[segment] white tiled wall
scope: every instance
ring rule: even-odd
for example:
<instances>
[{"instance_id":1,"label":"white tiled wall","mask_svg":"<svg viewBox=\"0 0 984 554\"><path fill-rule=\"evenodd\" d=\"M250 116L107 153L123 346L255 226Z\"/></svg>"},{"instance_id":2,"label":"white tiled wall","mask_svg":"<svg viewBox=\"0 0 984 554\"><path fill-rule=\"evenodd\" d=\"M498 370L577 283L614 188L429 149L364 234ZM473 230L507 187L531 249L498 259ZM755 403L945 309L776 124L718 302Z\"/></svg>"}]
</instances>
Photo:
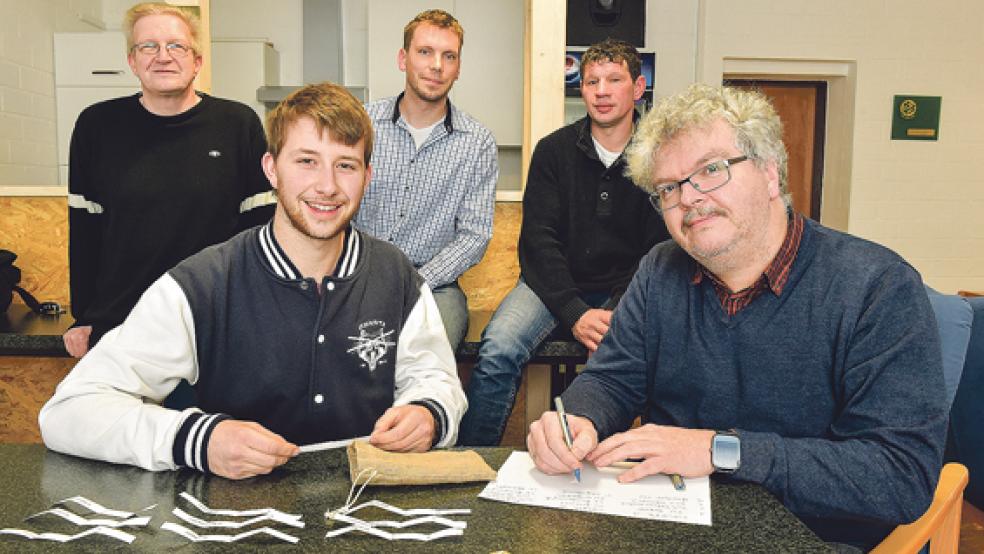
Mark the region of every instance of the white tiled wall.
<instances>
[{"instance_id":1,"label":"white tiled wall","mask_svg":"<svg viewBox=\"0 0 984 554\"><path fill-rule=\"evenodd\" d=\"M699 34L697 79L710 83L720 83L725 58L747 58L847 60L856 63L857 76L848 231L895 249L919 270L929 284L946 292L964 289L984 290L984 171L977 170L984 150L984 61L984 4L978 0L949 0L931 3L915 0L867 1L845 0L703 0ZM939 141L890 141L892 101L895 94L942 96Z\"/></svg>"},{"instance_id":2,"label":"white tiled wall","mask_svg":"<svg viewBox=\"0 0 984 554\"><path fill-rule=\"evenodd\" d=\"M6 193L16 191L16 187L58 187L56 146L52 40L53 31L95 31L101 18L101 0L42 0L36 1L0 0L0 185Z\"/></svg>"}]
</instances>

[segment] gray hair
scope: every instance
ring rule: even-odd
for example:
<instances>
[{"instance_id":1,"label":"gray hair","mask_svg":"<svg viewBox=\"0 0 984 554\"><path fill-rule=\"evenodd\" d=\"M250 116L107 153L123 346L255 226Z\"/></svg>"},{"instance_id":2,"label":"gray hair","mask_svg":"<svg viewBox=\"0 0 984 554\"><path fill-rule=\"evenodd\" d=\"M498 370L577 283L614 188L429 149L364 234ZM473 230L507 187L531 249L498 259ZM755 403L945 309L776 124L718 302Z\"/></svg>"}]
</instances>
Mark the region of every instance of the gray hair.
<instances>
[{"instance_id":1,"label":"gray hair","mask_svg":"<svg viewBox=\"0 0 984 554\"><path fill-rule=\"evenodd\" d=\"M760 168L770 161L775 162L778 170L780 190L787 207L791 203L787 181L787 154L782 138L782 125L778 115L768 98L760 92L728 87L694 84L682 93L662 99L640 120L632 142L626 150L627 167L626 174L638 186L648 192L652 192L656 156L661 146L682 132L708 126L721 119L734 130L736 147Z\"/></svg>"}]
</instances>

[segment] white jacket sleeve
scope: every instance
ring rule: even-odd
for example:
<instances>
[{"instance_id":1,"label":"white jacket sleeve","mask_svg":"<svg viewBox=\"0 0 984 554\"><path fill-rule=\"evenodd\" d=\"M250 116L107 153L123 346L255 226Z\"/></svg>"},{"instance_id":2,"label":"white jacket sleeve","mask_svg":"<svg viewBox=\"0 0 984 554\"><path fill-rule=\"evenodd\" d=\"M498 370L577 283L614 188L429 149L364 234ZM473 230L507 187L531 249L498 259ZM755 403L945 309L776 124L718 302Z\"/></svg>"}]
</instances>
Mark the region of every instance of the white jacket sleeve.
<instances>
[{"instance_id":1,"label":"white jacket sleeve","mask_svg":"<svg viewBox=\"0 0 984 554\"><path fill-rule=\"evenodd\" d=\"M417 401L435 404L446 418L441 423L443 434L436 446L441 447L453 446L456 442L459 423L467 408L467 401L457 374L455 358L448 341L441 317L429 287L423 283L420 296L403 327L398 340L395 374L395 405L402 405Z\"/></svg>"},{"instance_id":2,"label":"white jacket sleeve","mask_svg":"<svg viewBox=\"0 0 984 554\"><path fill-rule=\"evenodd\" d=\"M178 431L184 421L199 411L192 408L183 412L166 409L159 405L183 378L194 384L198 376L194 323L190 307L183 291L174 279L165 274L146 291L123 324L107 333L64 379L40 412L39 423L44 443L52 450L89 458L134 465L150 470L177 469L171 451Z\"/></svg>"}]
</instances>

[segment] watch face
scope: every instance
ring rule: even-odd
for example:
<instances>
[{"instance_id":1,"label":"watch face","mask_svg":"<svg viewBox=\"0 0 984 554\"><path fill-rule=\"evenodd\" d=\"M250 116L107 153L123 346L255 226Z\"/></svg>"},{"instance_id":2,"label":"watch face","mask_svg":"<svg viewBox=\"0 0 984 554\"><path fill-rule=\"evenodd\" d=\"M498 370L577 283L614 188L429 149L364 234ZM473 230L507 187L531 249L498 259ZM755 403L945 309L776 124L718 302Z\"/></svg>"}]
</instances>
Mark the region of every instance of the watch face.
<instances>
[{"instance_id":1,"label":"watch face","mask_svg":"<svg viewBox=\"0 0 984 554\"><path fill-rule=\"evenodd\" d=\"M736 436L720 434L715 436L713 440L712 457L712 465L719 470L729 471L734 471L739 467L740 459L740 440Z\"/></svg>"}]
</instances>

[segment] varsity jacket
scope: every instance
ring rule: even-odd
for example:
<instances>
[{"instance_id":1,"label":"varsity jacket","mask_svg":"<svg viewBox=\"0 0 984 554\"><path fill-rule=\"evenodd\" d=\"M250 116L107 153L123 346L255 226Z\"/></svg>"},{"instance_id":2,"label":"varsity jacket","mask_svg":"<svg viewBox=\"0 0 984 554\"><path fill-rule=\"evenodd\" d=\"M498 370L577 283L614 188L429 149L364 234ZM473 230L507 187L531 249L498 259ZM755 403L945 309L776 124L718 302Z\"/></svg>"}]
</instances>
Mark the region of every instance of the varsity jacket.
<instances>
[{"instance_id":1,"label":"varsity jacket","mask_svg":"<svg viewBox=\"0 0 984 554\"><path fill-rule=\"evenodd\" d=\"M468 406L457 377L454 359L430 290L399 249L350 228L335 272L320 284L303 277L276 242L271 224L247 230L227 242L207 249L176 266L151 286L122 325L112 330L68 375L42 410L39 419L45 445L55 451L158 470L188 466L208 471L207 444L213 428L225 418L255 421L298 445L369 435L377 419L391 406L419 402L434 414L441 447L454 444L459 421ZM178 412L159 405L183 378L194 385L198 406Z\"/></svg>"}]
</instances>

